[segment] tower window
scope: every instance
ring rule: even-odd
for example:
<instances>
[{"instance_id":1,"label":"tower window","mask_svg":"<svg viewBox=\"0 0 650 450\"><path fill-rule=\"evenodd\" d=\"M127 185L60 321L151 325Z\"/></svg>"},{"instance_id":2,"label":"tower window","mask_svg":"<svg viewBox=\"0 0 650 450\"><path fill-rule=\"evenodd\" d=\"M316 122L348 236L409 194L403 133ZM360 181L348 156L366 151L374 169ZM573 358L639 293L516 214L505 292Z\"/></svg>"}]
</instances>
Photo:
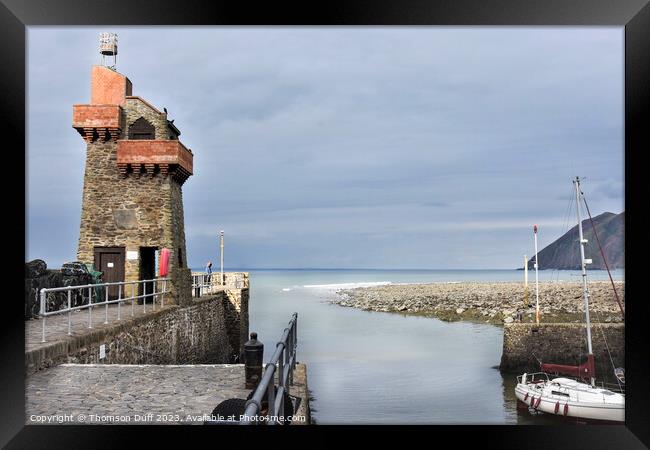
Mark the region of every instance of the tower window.
<instances>
[{"instance_id":1,"label":"tower window","mask_svg":"<svg viewBox=\"0 0 650 450\"><path fill-rule=\"evenodd\" d=\"M140 117L134 122L130 125L129 130L129 139L134 140L150 140L155 139L155 127L148 121L142 117Z\"/></svg>"}]
</instances>

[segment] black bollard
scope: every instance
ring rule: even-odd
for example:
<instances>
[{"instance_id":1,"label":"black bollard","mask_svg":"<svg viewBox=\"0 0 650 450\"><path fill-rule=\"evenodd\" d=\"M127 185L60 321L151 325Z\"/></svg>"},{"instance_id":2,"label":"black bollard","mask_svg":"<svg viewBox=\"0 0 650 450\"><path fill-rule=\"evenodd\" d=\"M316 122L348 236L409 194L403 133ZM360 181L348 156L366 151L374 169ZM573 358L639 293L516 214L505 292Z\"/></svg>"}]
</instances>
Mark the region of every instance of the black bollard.
<instances>
[{"instance_id":1,"label":"black bollard","mask_svg":"<svg viewBox=\"0 0 650 450\"><path fill-rule=\"evenodd\" d=\"M246 389L252 389L256 388L262 377L264 344L257 340L257 333L253 332L250 335L250 340L244 344L245 374L245 385Z\"/></svg>"}]
</instances>

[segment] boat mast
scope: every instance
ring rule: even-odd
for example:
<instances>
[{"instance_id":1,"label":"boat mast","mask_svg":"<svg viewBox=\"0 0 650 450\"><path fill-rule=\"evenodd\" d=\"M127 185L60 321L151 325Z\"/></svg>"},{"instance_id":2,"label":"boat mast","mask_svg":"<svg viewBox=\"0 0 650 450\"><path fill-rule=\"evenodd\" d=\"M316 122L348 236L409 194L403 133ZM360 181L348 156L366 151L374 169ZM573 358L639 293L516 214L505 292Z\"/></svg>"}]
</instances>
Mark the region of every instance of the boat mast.
<instances>
[{"instance_id":1,"label":"boat mast","mask_svg":"<svg viewBox=\"0 0 650 450\"><path fill-rule=\"evenodd\" d=\"M537 233L537 229L538 231L537 225L534 225L534 235L535 257L535 262L534 266L535 270L535 281L536 303L536 323L538 326L540 322L539 299L538 276L538 254Z\"/></svg>"},{"instance_id":2,"label":"boat mast","mask_svg":"<svg viewBox=\"0 0 650 450\"><path fill-rule=\"evenodd\" d=\"M576 197L577 215L579 234L581 261L581 266L583 285L583 291L585 307L585 314L587 334L588 350L588 355L593 355L592 347L591 328L589 310L589 292L587 284L587 280L586 265L592 262L590 259L585 259L584 245L588 242L583 236L583 231L580 213L580 197L581 193L580 188L580 180L577 176L574 182L576 189ZM595 379L591 376L591 385L595 386Z\"/></svg>"}]
</instances>

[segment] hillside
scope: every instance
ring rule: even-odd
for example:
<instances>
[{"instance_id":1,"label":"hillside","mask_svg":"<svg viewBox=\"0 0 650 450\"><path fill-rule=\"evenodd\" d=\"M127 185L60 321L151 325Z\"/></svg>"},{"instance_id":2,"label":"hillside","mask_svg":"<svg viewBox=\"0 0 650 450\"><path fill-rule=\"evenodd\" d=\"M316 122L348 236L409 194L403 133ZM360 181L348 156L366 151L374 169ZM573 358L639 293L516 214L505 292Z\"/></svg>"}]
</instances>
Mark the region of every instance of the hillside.
<instances>
[{"instance_id":1,"label":"hillside","mask_svg":"<svg viewBox=\"0 0 650 450\"><path fill-rule=\"evenodd\" d=\"M624 268L624 212L617 214L606 212L592 218L610 269ZM539 252L539 269L580 269L580 252L578 242L578 226L576 225L562 236L547 246ZM589 265L587 269L606 269L589 219L585 219L582 223L584 236L588 241L585 247L585 257L593 259L593 264ZM529 262L529 269L533 269L534 257Z\"/></svg>"}]
</instances>

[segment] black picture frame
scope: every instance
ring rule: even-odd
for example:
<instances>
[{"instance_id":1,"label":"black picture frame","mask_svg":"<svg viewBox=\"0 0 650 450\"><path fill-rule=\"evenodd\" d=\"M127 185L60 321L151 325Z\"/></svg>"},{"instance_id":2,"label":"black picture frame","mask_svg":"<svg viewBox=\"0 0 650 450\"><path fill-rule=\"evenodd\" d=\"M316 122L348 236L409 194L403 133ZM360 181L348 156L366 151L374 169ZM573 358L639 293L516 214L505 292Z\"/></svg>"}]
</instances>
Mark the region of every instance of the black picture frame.
<instances>
[{"instance_id":1,"label":"black picture frame","mask_svg":"<svg viewBox=\"0 0 650 450\"><path fill-rule=\"evenodd\" d=\"M15 139L13 144L5 144L4 155L6 183L11 183L5 190L5 216L6 238L25 233L24 199L13 193L20 181L25 187L25 124L26 26L35 25L435 25L535 25L625 26L625 165L626 293L629 300L626 304L626 426L533 426L399 427L353 427L379 438L391 436L415 446L418 441L428 444L465 443L468 439L484 446L502 448L643 448L650 445L649 391L650 357L647 327L648 309L641 282L647 220L643 210L643 153L650 148L648 118L650 83L650 6L647 0L559 0L537 1L526 0L384 1L344 1L300 4L268 2L253 6L240 2L113 0L74 0L65 2L48 0L0 0L2 115L5 135ZM24 254L15 249L9 251L13 276L4 279L12 288L4 300L3 353L2 414L0 442L8 448L103 447L132 446L133 435L145 435L148 444L153 445L153 438L168 441L170 433L181 432L184 438L197 437L219 446L227 431L222 427L193 427L190 432L185 427L111 426L24 426L24 324L20 310L22 301L14 280L23 275ZM319 435L351 427L295 427L282 433L318 434L320 445L326 442ZM259 435L264 427L254 427L254 431L229 428L227 434L242 445L251 434ZM311 446L310 436L306 435L293 443Z\"/></svg>"}]
</instances>

